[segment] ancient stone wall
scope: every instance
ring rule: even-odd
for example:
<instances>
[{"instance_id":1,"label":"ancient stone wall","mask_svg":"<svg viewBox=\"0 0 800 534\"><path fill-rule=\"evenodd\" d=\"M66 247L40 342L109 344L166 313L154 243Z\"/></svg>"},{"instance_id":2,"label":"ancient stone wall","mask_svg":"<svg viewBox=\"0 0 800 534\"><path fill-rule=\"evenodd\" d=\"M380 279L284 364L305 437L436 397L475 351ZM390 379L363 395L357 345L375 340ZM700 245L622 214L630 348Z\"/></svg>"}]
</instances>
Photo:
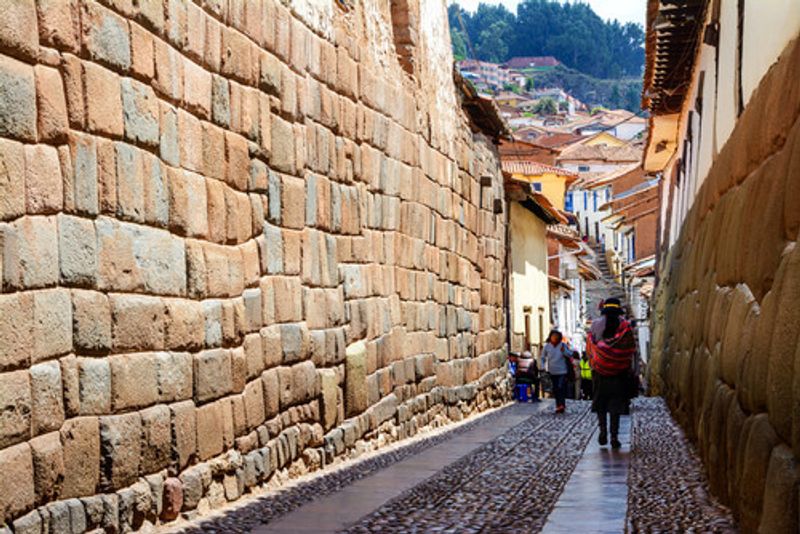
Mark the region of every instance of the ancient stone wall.
<instances>
[{"instance_id":1,"label":"ancient stone wall","mask_svg":"<svg viewBox=\"0 0 800 534\"><path fill-rule=\"evenodd\" d=\"M655 391L665 395L675 415L697 444L708 470L713 492L734 509L744 532L796 532L798 521L798 489L800 449L800 250L800 77L800 40L794 40L764 78L715 161L682 228L677 243L663 260L655 311L651 380Z\"/></svg>"},{"instance_id":2,"label":"ancient stone wall","mask_svg":"<svg viewBox=\"0 0 800 534\"><path fill-rule=\"evenodd\" d=\"M497 153L489 138L471 132L452 79L452 62L444 1L426 2L423 17L417 2L361 2L324 0L79 0L4 1L0 30L0 516L0 523L22 532L48 525L51 532L128 529L204 512L268 482L275 483L502 402L506 395L502 290L506 215L493 213L494 198L503 198Z\"/></svg>"}]
</instances>

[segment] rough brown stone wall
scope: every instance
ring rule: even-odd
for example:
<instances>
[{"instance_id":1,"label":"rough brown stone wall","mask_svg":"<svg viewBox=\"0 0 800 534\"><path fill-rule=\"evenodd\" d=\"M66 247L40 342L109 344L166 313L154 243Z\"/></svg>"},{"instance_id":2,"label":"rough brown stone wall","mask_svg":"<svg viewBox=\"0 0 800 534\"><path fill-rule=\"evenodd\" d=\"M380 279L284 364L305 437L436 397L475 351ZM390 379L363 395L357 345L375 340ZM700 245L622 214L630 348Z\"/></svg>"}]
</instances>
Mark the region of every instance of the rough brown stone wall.
<instances>
[{"instance_id":1,"label":"rough brown stone wall","mask_svg":"<svg viewBox=\"0 0 800 534\"><path fill-rule=\"evenodd\" d=\"M683 226L678 241L665 260L657 298L651 376L655 390L665 395L676 416L697 443L708 470L713 492L734 509L744 532L796 532L798 527L798 460L800 456L800 251L800 84L800 39L792 42L764 79L741 116L732 135L719 154Z\"/></svg>"},{"instance_id":2,"label":"rough brown stone wall","mask_svg":"<svg viewBox=\"0 0 800 534\"><path fill-rule=\"evenodd\" d=\"M388 2L352 2L348 12L332 1L220 0L4 1L0 32L0 478L0 521L18 531L46 526L50 531L127 530L220 506L257 486L303 473L504 401L502 294L505 219L492 211L494 198L503 198L498 156L489 138L471 133L453 82L444 2L430 4L421 18L417 1L405 1L393 18ZM393 44L395 31L405 32L402 68ZM492 187L480 187L481 176L492 176Z\"/></svg>"}]
</instances>

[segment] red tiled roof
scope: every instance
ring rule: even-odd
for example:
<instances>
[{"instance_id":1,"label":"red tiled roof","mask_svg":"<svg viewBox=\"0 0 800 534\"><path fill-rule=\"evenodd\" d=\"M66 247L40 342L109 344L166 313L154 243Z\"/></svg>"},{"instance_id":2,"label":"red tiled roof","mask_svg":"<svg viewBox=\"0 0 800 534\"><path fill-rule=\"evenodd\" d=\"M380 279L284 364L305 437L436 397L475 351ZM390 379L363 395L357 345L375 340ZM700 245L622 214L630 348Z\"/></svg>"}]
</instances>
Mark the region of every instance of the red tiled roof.
<instances>
[{"instance_id":1,"label":"red tiled roof","mask_svg":"<svg viewBox=\"0 0 800 534\"><path fill-rule=\"evenodd\" d=\"M514 57L508 60L505 64L507 67L515 69L520 69L532 67L553 67L559 65L560 63L554 56L525 56L523 57Z\"/></svg>"},{"instance_id":2,"label":"red tiled roof","mask_svg":"<svg viewBox=\"0 0 800 534\"><path fill-rule=\"evenodd\" d=\"M552 148L559 148L576 142L582 139L583 136L571 133L550 133L537 138L536 143L543 147Z\"/></svg>"},{"instance_id":3,"label":"red tiled roof","mask_svg":"<svg viewBox=\"0 0 800 534\"><path fill-rule=\"evenodd\" d=\"M509 160L502 160L502 171L513 174L520 174L530 176L545 174L550 173L566 177L577 178L577 174L573 172L560 168L533 161Z\"/></svg>"}]
</instances>

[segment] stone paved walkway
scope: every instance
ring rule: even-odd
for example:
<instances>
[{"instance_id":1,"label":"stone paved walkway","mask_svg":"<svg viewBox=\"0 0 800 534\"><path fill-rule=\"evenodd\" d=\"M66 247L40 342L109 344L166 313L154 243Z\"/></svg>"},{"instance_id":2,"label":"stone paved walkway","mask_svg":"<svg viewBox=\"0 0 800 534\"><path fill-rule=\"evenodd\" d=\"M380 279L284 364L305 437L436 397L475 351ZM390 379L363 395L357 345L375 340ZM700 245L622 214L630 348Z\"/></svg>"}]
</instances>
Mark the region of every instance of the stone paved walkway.
<instances>
[{"instance_id":1,"label":"stone paved walkway","mask_svg":"<svg viewBox=\"0 0 800 534\"><path fill-rule=\"evenodd\" d=\"M623 417L621 431L622 450L616 451L596 444L596 422L587 402L568 401L567 415L554 415L551 401L534 404L514 404L449 433L368 460L332 475L325 475L289 490L266 496L217 518L187 526L190 532L318 533L427 532L483 532L605 533L666 531L731 532L737 529L727 510L710 497L698 460L660 399L637 399L631 417Z\"/></svg>"}]
</instances>

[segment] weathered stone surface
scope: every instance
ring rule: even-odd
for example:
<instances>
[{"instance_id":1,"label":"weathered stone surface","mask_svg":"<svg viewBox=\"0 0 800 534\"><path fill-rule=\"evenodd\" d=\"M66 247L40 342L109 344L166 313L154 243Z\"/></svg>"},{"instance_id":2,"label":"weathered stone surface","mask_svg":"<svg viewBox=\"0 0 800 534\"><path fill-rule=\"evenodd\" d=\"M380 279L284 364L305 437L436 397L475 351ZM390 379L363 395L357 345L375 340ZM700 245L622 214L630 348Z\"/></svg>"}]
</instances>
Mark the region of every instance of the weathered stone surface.
<instances>
[{"instance_id":1,"label":"weathered stone surface","mask_svg":"<svg viewBox=\"0 0 800 534\"><path fill-rule=\"evenodd\" d=\"M8 287L16 289L36 288L54 285L58 282L58 247L56 217L24 217L11 224L3 234L4 245L3 264L3 272L4 282Z\"/></svg>"},{"instance_id":2,"label":"weathered stone surface","mask_svg":"<svg viewBox=\"0 0 800 534\"><path fill-rule=\"evenodd\" d=\"M130 40L127 22L121 17L96 3L88 3L83 6L82 17L83 40L92 58L116 67L123 69L129 68L131 63Z\"/></svg>"},{"instance_id":3,"label":"weathered stone surface","mask_svg":"<svg viewBox=\"0 0 800 534\"><path fill-rule=\"evenodd\" d=\"M200 353L194 357L194 390L195 400L200 403L216 399L233 391L233 380L231 354L229 350L215 349Z\"/></svg>"},{"instance_id":4,"label":"weathered stone surface","mask_svg":"<svg viewBox=\"0 0 800 534\"><path fill-rule=\"evenodd\" d=\"M363 342L359 342L347 347L346 351L345 368L345 411L347 417L351 417L360 413L366 409L367 405L366 362L366 347Z\"/></svg>"},{"instance_id":5,"label":"weathered stone surface","mask_svg":"<svg viewBox=\"0 0 800 534\"><path fill-rule=\"evenodd\" d=\"M177 463L179 469L184 468L195 455L197 452L197 431L196 410L193 401L185 401L170 405L172 430L172 435L174 436L173 451L173 456Z\"/></svg>"},{"instance_id":6,"label":"weathered stone surface","mask_svg":"<svg viewBox=\"0 0 800 534\"><path fill-rule=\"evenodd\" d=\"M779 445L772 450L769 463L764 490L764 504L758 531L765 533L786 533L795 531L798 514L798 482L800 474L796 460L791 450L784 445Z\"/></svg>"},{"instance_id":7,"label":"weathered stone surface","mask_svg":"<svg viewBox=\"0 0 800 534\"><path fill-rule=\"evenodd\" d=\"M321 396L321 412L323 428L327 431L336 425L338 416L339 394L336 372L331 369L319 369L319 376Z\"/></svg>"},{"instance_id":8,"label":"weathered stone surface","mask_svg":"<svg viewBox=\"0 0 800 534\"><path fill-rule=\"evenodd\" d=\"M63 402L61 367L56 360L32 366L30 370L31 404L31 420L32 434L35 435L59 429L64 421L65 413Z\"/></svg>"},{"instance_id":9,"label":"weathered stone surface","mask_svg":"<svg viewBox=\"0 0 800 534\"><path fill-rule=\"evenodd\" d=\"M72 309L74 340L75 348L81 351L91 353L104 352L110 349L112 341L111 326L111 311L109 301L104 294L98 292L77 290L72 292Z\"/></svg>"},{"instance_id":10,"label":"weathered stone surface","mask_svg":"<svg viewBox=\"0 0 800 534\"><path fill-rule=\"evenodd\" d=\"M171 416L170 409L164 405L158 405L141 411L142 436L140 468L141 473L155 473L168 466L171 459Z\"/></svg>"},{"instance_id":11,"label":"weathered stone surface","mask_svg":"<svg viewBox=\"0 0 800 534\"><path fill-rule=\"evenodd\" d=\"M206 460L222 452L223 448L223 436L224 418L222 406L219 401L198 407L196 414L197 426L197 454L200 460Z\"/></svg>"},{"instance_id":12,"label":"weathered stone surface","mask_svg":"<svg viewBox=\"0 0 800 534\"><path fill-rule=\"evenodd\" d=\"M31 509L35 500L34 474L31 449L28 443L21 443L10 447L0 449L0 471L6 479L14 481L14 491L8 491L0 492L0 515L4 522L20 515L24 512Z\"/></svg>"},{"instance_id":13,"label":"weathered stone surface","mask_svg":"<svg viewBox=\"0 0 800 534\"><path fill-rule=\"evenodd\" d=\"M62 289L40 290L33 293L33 319L34 354L33 361L38 361L72 351L72 309L69 291Z\"/></svg>"},{"instance_id":14,"label":"weathered stone surface","mask_svg":"<svg viewBox=\"0 0 800 534\"><path fill-rule=\"evenodd\" d=\"M31 432L31 422L32 402L30 376L26 370L0 374L0 406L4 407L0 413L0 447L7 447L30 438Z\"/></svg>"},{"instance_id":15,"label":"weathered stone surface","mask_svg":"<svg viewBox=\"0 0 800 534\"><path fill-rule=\"evenodd\" d=\"M56 499L60 496L61 488L65 475L65 466L63 452L59 432L54 432L36 437L30 442L34 472L34 483L36 495L36 502L40 504Z\"/></svg>"},{"instance_id":16,"label":"weathered stone surface","mask_svg":"<svg viewBox=\"0 0 800 534\"><path fill-rule=\"evenodd\" d=\"M108 360L111 372L112 400L112 406L115 411L121 411L148 406L156 402L159 396L157 365L155 354L151 353L135 353L111 356Z\"/></svg>"},{"instance_id":17,"label":"weathered stone surface","mask_svg":"<svg viewBox=\"0 0 800 534\"><path fill-rule=\"evenodd\" d=\"M180 479L173 477L169 477L164 482L163 503L160 518L165 521L170 521L177 518L183 506L183 487Z\"/></svg>"},{"instance_id":18,"label":"weathered stone surface","mask_svg":"<svg viewBox=\"0 0 800 534\"><path fill-rule=\"evenodd\" d=\"M122 415L104 416L99 418L100 440L103 457L100 485L104 488L115 490L123 488L135 482L139 472L141 449L141 434L142 430L141 417L138 412Z\"/></svg>"},{"instance_id":19,"label":"weathered stone surface","mask_svg":"<svg viewBox=\"0 0 800 534\"><path fill-rule=\"evenodd\" d=\"M123 295L113 295L110 300L112 315L112 342L115 349L120 351L131 350L161 349L164 345L164 319L165 311L163 301L157 298Z\"/></svg>"},{"instance_id":20,"label":"weathered stone surface","mask_svg":"<svg viewBox=\"0 0 800 534\"><path fill-rule=\"evenodd\" d=\"M67 420L60 430L61 444L62 442L65 473L61 496L64 498L86 496L94 493L100 478L100 466L101 462L100 437L98 421L97 417L79 417Z\"/></svg>"},{"instance_id":21,"label":"weathered stone surface","mask_svg":"<svg viewBox=\"0 0 800 534\"><path fill-rule=\"evenodd\" d=\"M59 254L60 282L65 285L91 287L95 282L97 267L97 243L94 224L91 220L64 215L60 215L58 219Z\"/></svg>"},{"instance_id":22,"label":"weathered stone surface","mask_svg":"<svg viewBox=\"0 0 800 534\"><path fill-rule=\"evenodd\" d=\"M29 141L35 141L37 115L34 103L36 94L33 68L3 55L0 59L0 104L0 135L12 138Z\"/></svg>"}]
</instances>

